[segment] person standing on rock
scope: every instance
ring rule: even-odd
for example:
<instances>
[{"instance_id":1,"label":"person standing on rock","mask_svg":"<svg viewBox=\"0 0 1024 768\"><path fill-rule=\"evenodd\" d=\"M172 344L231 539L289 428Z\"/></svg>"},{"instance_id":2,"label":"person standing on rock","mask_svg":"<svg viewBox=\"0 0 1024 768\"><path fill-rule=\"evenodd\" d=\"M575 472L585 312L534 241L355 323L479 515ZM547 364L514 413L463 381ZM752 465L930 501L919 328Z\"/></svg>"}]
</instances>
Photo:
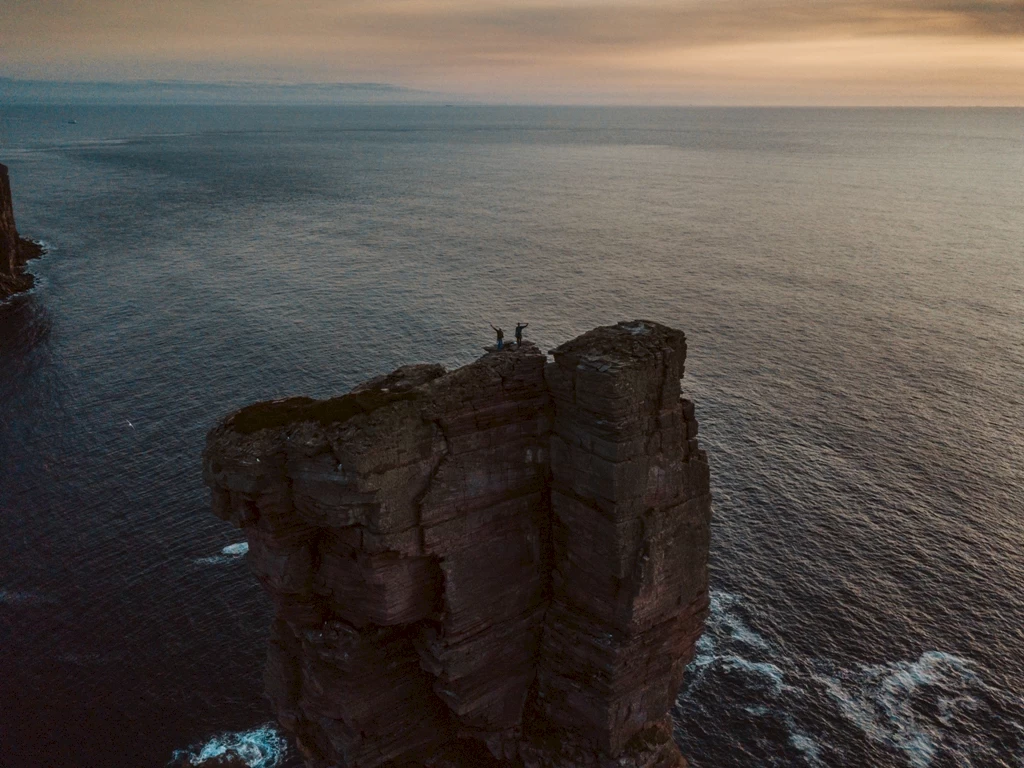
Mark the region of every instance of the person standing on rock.
<instances>
[{"instance_id":1,"label":"person standing on rock","mask_svg":"<svg viewBox=\"0 0 1024 768\"><path fill-rule=\"evenodd\" d=\"M517 347L520 347L522 343L522 333L525 328L528 327L528 323L524 324L518 322L515 329L515 335Z\"/></svg>"},{"instance_id":2,"label":"person standing on rock","mask_svg":"<svg viewBox=\"0 0 1024 768\"><path fill-rule=\"evenodd\" d=\"M497 342L496 346L498 350L503 349L503 330L494 326L491 324L492 329L496 332Z\"/></svg>"}]
</instances>

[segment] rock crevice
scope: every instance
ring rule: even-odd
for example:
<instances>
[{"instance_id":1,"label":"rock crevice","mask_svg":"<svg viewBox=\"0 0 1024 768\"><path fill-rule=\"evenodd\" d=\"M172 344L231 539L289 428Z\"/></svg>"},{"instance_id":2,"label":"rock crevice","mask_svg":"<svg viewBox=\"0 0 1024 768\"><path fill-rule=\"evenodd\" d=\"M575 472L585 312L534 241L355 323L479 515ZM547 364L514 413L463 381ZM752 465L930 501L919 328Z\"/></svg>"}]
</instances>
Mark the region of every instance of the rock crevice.
<instances>
[{"instance_id":1,"label":"rock crevice","mask_svg":"<svg viewBox=\"0 0 1024 768\"><path fill-rule=\"evenodd\" d=\"M707 570L711 508L708 461L697 443L693 403L679 397L687 345L683 333L646 320L596 329L552 351L553 362L530 343L488 353L476 362L447 374L438 366L407 366L329 401L294 399L257 404L229 416L209 433L203 468L216 514L242 528L249 542L249 562L276 605L265 676L267 692L283 726L294 734L309 766L371 768L384 765L667 768L686 765L671 738L669 713L708 611Z\"/></svg>"}]
</instances>

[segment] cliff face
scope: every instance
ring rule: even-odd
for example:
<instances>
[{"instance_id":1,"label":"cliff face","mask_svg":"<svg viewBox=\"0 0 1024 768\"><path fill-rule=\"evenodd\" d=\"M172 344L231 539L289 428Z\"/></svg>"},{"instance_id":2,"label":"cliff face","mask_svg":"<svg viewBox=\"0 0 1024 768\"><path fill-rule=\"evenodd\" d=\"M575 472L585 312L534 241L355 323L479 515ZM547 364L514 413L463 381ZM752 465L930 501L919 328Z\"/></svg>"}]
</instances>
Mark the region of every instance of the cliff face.
<instances>
[{"instance_id":1,"label":"cliff face","mask_svg":"<svg viewBox=\"0 0 1024 768\"><path fill-rule=\"evenodd\" d=\"M708 461L697 445L693 404L679 398L686 350L684 334L649 321L596 329L554 350L552 363L530 343L490 354L449 374L438 366L408 366L328 402L297 398L250 406L228 417L209 433L203 468L217 515L243 528L250 545L248 561L277 607L264 679L281 724L293 733L310 766L577 766L675 768L686 765L672 740L668 715L707 613L707 565L711 508Z\"/></svg>"},{"instance_id":2,"label":"cliff face","mask_svg":"<svg viewBox=\"0 0 1024 768\"><path fill-rule=\"evenodd\" d=\"M8 168L0 163L0 301L14 293L29 289L34 283L31 275L24 272L24 265L29 259L38 257L42 252L41 246L19 237L15 223Z\"/></svg>"},{"instance_id":3,"label":"cliff face","mask_svg":"<svg viewBox=\"0 0 1024 768\"><path fill-rule=\"evenodd\" d=\"M15 224L8 168L0 163L0 275L13 275L18 249L18 236Z\"/></svg>"}]
</instances>

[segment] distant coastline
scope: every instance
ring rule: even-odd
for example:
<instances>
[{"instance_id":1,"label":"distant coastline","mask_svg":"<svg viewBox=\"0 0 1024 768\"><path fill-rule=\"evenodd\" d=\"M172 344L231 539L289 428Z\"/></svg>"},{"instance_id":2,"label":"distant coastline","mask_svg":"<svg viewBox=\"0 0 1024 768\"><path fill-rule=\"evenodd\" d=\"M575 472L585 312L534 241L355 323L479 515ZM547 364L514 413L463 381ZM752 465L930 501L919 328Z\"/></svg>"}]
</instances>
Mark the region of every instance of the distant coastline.
<instances>
[{"instance_id":1,"label":"distant coastline","mask_svg":"<svg viewBox=\"0 0 1024 768\"><path fill-rule=\"evenodd\" d=\"M15 104L85 105L92 104L181 104L289 105L310 104L426 104L451 102L451 96L384 83L363 82L319 83L306 84L239 82L197 82L180 80L96 81L55 81L0 78L0 103Z\"/></svg>"}]
</instances>

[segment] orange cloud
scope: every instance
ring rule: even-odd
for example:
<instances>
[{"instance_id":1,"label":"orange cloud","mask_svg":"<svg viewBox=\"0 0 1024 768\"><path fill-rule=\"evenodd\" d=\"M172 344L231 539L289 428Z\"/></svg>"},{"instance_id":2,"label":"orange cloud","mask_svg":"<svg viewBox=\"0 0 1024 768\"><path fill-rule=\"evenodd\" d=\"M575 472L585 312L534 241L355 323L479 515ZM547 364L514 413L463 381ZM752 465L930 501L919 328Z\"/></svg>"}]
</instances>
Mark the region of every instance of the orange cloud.
<instances>
[{"instance_id":1,"label":"orange cloud","mask_svg":"<svg viewBox=\"0 0 1024 768\"><path fill-rule=\"evenodd\" d=\"M1024 104L1024 3L1016 0L679 0L281 0L182 0L172 3L149 0L4 0L8 5L0 32L0 75L48 77L185 77L204 79L375 80L483 97L544 100L797 103L899 102Z\"/></svg>"}]
</instances>

